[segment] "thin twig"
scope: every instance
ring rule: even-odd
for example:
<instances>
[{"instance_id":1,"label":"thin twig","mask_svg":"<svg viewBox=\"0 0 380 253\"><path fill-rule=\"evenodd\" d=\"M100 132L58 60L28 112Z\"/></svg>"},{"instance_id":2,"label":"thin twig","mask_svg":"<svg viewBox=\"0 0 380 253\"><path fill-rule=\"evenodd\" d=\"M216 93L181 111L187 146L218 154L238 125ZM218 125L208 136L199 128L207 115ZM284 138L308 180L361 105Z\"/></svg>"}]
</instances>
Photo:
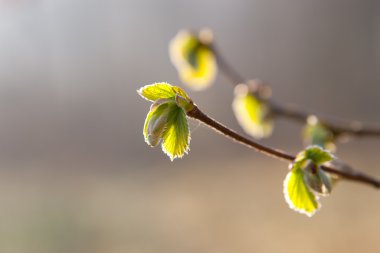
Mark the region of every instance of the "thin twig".
<instances>
[{"instance_id":1,"label":"thin twig","mask_svg":"<svg viewBox=\"0 0 380 253\"><path fill-rule=\"evenodd\" d=\"M321 166L322 169L328 172L342 177L348 180L349 180L353 181L371 185L376 188L380 188L380 180L377 179L371 176L365 174L361 172L355 170L345 171L341 170L328 166Z\"/></svg>"},{"instance_id":2,"label":"thin twig","mask_svg":"<svg viewBox=\"0 0 380 253\"><path fill-rule=\"evenodd\" d=\"M336 139L344 135L353 135L359 137L380 137L380 129L367 127L364 127L362 122L357 121L353 121L345 123L345 126L336 124L329 121L327 119L318 117L319 122L331 131ZM270 100L268 103L271 109L271 112L275 115L285 117L301 123L305 123L311 114L304 111L299 110L295 108L283 106L277 104Z\"/></svg>"},{"instance_id":3,"label":"thin twig","mask_svg":"<svg viewBox=\"0 0 380 253\"><path fill-rule=\"evenodd\" d=\"M214 53L217 62L219 67L222 71L225 76L230 82L233 86L235 86L246 81L246 79L237 72L234 68L229 65L228 61L226 61L215 45L216 44L207 45L210 47L210 48Z\"/></svg>"},{"instance_id":4,"label":"thin twig","mask_svg":"<svg viewBox=\"0 0 380 253\"><path fill-rule=\"evenodd\" d=\"M324 118L318 118L320 123L332 131L334 137L338 139L340 137L344 135L348 135L360 137L380 137L380 128L371 128L366 126L362 123L358 121L347 122L343 125L339 125L328 120ZM272 113L275 116L279 116L293 120L304 124L312 113L310 113L291 107L281 105L269 100L268 103ZM216 46L214 44L209 46L214 53L219 67L221 71L234 87L239 84L248 81L235 70L224 58Z\"/></svg>"},{"instance_id":5,"label":"thin twig","mask_svg":"<svg viewBox=\"0 0 380 253\"><path fill-rule=\"evenodd\" d=\"M240 135L234 131L226 127L220 123L215 120L211 118L200 110L195 104L193 109L187 112L187 115L192 118L196 119L210 127L220 133L228 137L237 142L245 145L256 150L256 151L264 154L271 157L290 162L294 161L295 156L289 154L283 151L278 150L265 146ZM344 170L335 168L330 166L322 166L322 169L328 172L342 177L343 178L357 182L360 182L366 184L371 185L376 188L380 188L380 181L372 177L352 169L348 170Z\"/></svg>"},{"instance_id":6,"label":"thin twig","mask_svg":"<svg viewBox=\"0 0 380 253\"><path fill-rule=\"evenodd\" d=\"M282 151L276 150L253 141L240 135L232 130L228 128L211 118L202 112L195 104L193 109L187 113L188 116L198 120L209 126L228 137L232 139L249 147L254 149L259 152L272 157L288 161L294 161L295 157L286 153Z\"/></svg>"}]
</instances>

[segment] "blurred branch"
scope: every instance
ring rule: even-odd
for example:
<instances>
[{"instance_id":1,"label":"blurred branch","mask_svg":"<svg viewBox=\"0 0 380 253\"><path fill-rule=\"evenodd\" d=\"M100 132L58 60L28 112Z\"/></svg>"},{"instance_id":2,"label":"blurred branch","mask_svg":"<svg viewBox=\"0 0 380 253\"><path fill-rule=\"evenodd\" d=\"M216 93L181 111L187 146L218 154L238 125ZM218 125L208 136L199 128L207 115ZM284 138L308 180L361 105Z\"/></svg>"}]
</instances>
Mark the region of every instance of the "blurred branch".
<instances>
[{"instance_id":1,"label":"blurred branch","mask_svg":"<svg viewBox=\"0 0 380 253\"><path fill-rule=\"evenodd\" d=\"M265 146L240 135L239 134L211 118L200 110L195 104L193 109L187 112L188 116L201 122L210 127L216 131L237 142L255 150L258 152L274 158L290 162L294 162L295 158L296 157L285 152ZM348 166L342 163L338 163L334 164L332 161L331 165L325 166L321 166L322 169L328 172L349 180L366 184L370 185L376 188L380 188L380 180L355 170Z\"/></svg>"},{"instance_id":2,"label":"blurred branch","mask_svg":"<svg viewBox=\"0 0 380 253\"><path fill-rule=\"evenodd\" d=\"M348 121L344 124L339 125L328 120L324 118L318 118L320 123L331 130L335 138L339 140L340 137L354 136L359 137L380 137L380 128L371 127L365 126L362 122L356 121ZM274 116L279 116L295 121L302 123L307 122L308 117L314 114L293 107L281 105L270 100L269 99L268 104ZM236 71L225 59L220 52L217 47L213 43L210 47L214 53L219 66L221 71L234 87L241 83L245 83L247 80Z\"/></svg>"}]
</instances>

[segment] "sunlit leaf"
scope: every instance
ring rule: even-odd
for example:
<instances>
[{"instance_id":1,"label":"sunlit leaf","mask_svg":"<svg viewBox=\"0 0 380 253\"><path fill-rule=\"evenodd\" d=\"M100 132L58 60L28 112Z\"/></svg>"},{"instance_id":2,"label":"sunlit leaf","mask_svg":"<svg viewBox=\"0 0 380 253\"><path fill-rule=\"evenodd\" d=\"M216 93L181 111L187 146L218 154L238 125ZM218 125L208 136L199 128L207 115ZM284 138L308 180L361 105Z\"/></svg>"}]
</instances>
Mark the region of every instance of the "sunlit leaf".
<instances>
[{"instance_id":1,"label":"sunlit leaf","mask_svg":"<svg viewBox=\"0 0 380 253\"><path fill-rule=\"evenodd\" d=\"M303 137L305 145L317 145L321 147L325 148L331 151L335 151L334 136L331 130L326 127L325 125L321 124L315 116L310 116L308 119L307 124L304 128L303 133Z\"/></svg>"},{"instance_id":2,"label":"sunlit leaf","mask_svg":"<svg viewBox=\"0 0 380 253\"><path fill-rule=\"evenodd\" d=\"M150 108L150 110L146 117L143 130L144 138L148 145L155 147L162 141L162 150L169 156L171 160L182 157L189 149L190 134L186 116L186 112L191 110L194 106L193 102L181 88L164 83L159 83L157 84L149 85L145 86L137 92L143 97L154 102Z\"/></svg>"},{"instance_id":3,"label":"sunlit leaf","mask_svg":"<svg viewBox=\"0 0 380 253\"><path fill-rule=\"evenodd\" d=\"M170 58L178 72L180 79L194 89L199 90L203 89L211 85L215 78L217 70L217 66L215 56L209 46L208 42L202 41L201 37L190 32L186 31L181 31L171 40L169 48Z\"/></svg>"},{"instance_id":4,"label":"sunlit leaf","mask_svg":"<svg viewBox=\"0 0 380 253\"><path fill-rule=\"evenodd\" d=\"M233 110L236 117L239 123L245 132L256 138L264 138L270 136L272 132L273 128L273 123L272 119L269 115L269 109L266 103L248 92L237 92L234 99L233 104Z\"/></svg>"},{"instance_id":5,"label":"sunlit leaf","mask_svg":"<svg viewBox=\"0 0 380 253\"><path fill-rule=\"evenodd\" d=\"M160 140L161 139L167 124L168 115L170 111L169 108L169 103L164 103L156 107L152 106L145 120L143 132L145 141L146 141L148 145L154 147L158 145Z\"/></svg>"},{"instance_id":6,"label":"sunlit leaf","mask_svg":"<svg viewBox=\"0 0 380 253\"><path fill-rule=\"evenodd\" d=\"M294 169L289 172L286 177L284 183L284 193L286 201L290 207L298 212L305 214L310 217L321 207L318 201L316 196L310 191L304 180L303 173L301 169Z\"/></svg>"},{"instance_id":7,"label":"sunlit leaf","mask_svg":"<svg viewBox=\"0 0 380 253\"><path fill-rule=\"evenodd\" d=\"M172 161L176 158L181 158L184 154L188 152L189 148L190 137L187 119L186 114L183 109L176 106L172 108L169 114L167 126L163 136L163 141L162 146L163 150L170 158Z\"/></svg>"},{"instance_id":8,"label":"sunlit leaf","mask_svg":"<svg viewBox=\"0 0 380 253\"><path fill-rule=\"evenodd\" d=\"M318 146L314 145L308 147L303 151L298 154L295 161L295 166L297 166L306 160L311 160L314 164L319 165L320 165L333 159L333 155L328 151Z\"/></svg>"},{"instance_id":9,"label":"sunlit leaf","mask_svg":"<svg viewBox=\"0 0 380 253\"><path fill-rule=\"evenodd\" d=\"M167 83L155 83L153 84L147 85L139 89L138 92L142 97L153 102L159 99L161 99L174 98L176 94L176 90L173 89L174 86L171 85ZM181 90L178 86L177 89Z\"/></svg>"},{"instance_id":10,"label":"sunlit leaf","mask_svg":"<svg viewBox=\"0 0 380 253\"><path fill-rule=\"evenodd\" d=\"M291 166L291 170L286 177L284 184L284 194L287 202L291 208L301 213L311 216L319 209L321 205L318 201L318 196L326 196L331 192L333 183L329 174L321 169L321 165L332 160L333 156L327 151L318 146L310 146L296 156L295 160Z\"/></svg>"}]
</instances>

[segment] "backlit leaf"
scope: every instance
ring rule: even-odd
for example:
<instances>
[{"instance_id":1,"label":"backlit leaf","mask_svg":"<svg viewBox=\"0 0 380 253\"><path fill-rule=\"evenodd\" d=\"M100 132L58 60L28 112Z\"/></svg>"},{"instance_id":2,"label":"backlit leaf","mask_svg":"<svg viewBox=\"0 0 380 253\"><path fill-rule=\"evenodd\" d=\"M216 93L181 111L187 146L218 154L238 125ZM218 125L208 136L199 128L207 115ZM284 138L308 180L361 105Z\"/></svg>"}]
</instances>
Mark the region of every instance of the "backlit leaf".
<instances>
[{"instance_id":1,"label":"backlit leaf","mask_svg":"<svg viewBox=\"0 0 380 253\"><path fill-rule=\"evenodd\" d=\"M143 87L138 90L138 94L144 98L153 102L159 99L163 99L174 98L176 94L176 90L172 88L175 87L167 83L155 83L153 84L147 85ZM184 94L183 90L178 87L175 88L180 92L181 90Z\"/></svg>"},{"instance_id":2,"label":"backlit leaf","mask_svg":"<svg viewBox=\"0 0 380 253\"><path fill-rule=\"evenodd\" d=\"M303 173L301 169L294 169L289 172L286 177L284 183L284 193L286 201L290 207L298 212L305 214L310 217L321 207L318 201L316 196L310 191L304 180Z\"/></svg>"},{"instance_id":3,"label":"backlit leaf","mask_svg":"<svg viewBox=\"0 0 380 253\"><path fill-rule=\"evenodd\" d=\"M298 154L295 161L296 164L300 164L302 162L306 160L311 160L314 164L318 165L322 165L321 164L329 161L332 160L333 156L331 153L318 146L314 145L308 147L303 151Z\"/></svg>"},{"instance_id":4,"label":"backlit leaf","mask_svg":"<svg viewBox=\"0 0 380 253\"><path fill-rule=\"evenodd\" d=\"M256 138L262 138L270 136L272 132L273 128L273 122L269 114L269 109L265 102L260 100L253 95L248 93L243 94L236 94L233 103L233 110L236 117L239 123L246 133Z\"/></svg>"},{"instance_id":5,"label":"backlit leaf","mask_svg":"<svg viewBox=\"0 0 380 253\"><path fill-rule=\"evenodd\" d=\"M169 111L169 103L165 103L155 107L152 106L145 120L143 132L144 138L147 144L153 147L157 146L164 132L167 122Z\"/></svg>"},{"instance_id":6,"label":"backlit leaf","mask_svg":"<svg viewBox=\"0 0 380 253\"><path fill-rule=\"evenodd\" d=\"M169 156L172 161L176 158L181 158L184 154L188 152L189 148L190 137L188 124L186 114L182 108L176 106L171 109L169 115L166 129L164 133L163 138L162 148L165 153Z\"/></svg>"},{"instance_id":7,"label":"backlit leaf","mask_svg":"<svg viewBox=\"0 0 380 253\"><path fill-rule=\"evenodd\" d=\"M332 160L333 156L327 151L318 146L310 146L298 154L291 166L291 170L286 177L284 184L284 194L287 202L291 208L301 213L311 216L319 209L321 205L318 201L318 196L326 196L331 192L333 183L332 184L332 179L329 174L321 169L321 165Z\"/></svg>"},{"instance_id":8,"label":"backlit leaf","mask_svg":"<svg viewBox=\"0 0 380 253\"><path fill-rule=\"evenodd\" d=\"M143 97L154 102L151 106L149 112L146 117L143 130L144 138L148 145L155 147L162 141L161 145L164 152L169 156L171 160L182 157L189 149L190 136L186 113L194 108L193 102L181 88L164 83L156 83L156 84L144 86L144 87L137 91Z\"/></svg>"},{"instance_id":9,"label":"backlit leaf","mask_svg":"<svg viewBox=\"0 0 380 253\"><path fill-rule=\"evenodd\" d=\"M305 145L317 145L323 148L325 148L331 151L335 151L334 136L331 130L329 129L318 121L318 120L315 116L311 116L308 118L307 125L304 127L303 132L303 137Z\"/></svg>"},{"instance_id":10,"label":"backlit leaf","mask_svg":"<svg viewBox=\"0 0 380 253\"><path fill-rule=\"evenodd\" d=\"M201 41L200 37L188 31L180 31L172 40L169 47L170 59L178 71L180 79L194 89L199 90L203 89L211 85L215 78L217 70L216 60L214 54L208 45Z\"/></svg>"}]
</instances>

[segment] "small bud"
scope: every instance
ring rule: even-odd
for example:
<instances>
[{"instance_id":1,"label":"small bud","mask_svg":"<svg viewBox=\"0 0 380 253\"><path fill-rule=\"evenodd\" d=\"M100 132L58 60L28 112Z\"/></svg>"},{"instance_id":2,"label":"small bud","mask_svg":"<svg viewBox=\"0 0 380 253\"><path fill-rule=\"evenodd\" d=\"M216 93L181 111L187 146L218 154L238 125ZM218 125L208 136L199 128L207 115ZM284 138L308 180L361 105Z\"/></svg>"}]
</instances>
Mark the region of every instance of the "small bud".
<instances>
[{"instance_id":1,"label":"small bud","mask_svg":"<svg viewBox=\"0 0 380 253\"><path fill-rule=\"evenodd\" d=\"M247 95L249 93L249 89L247 85L243 83L239 83L241 84L236 85L234 89L234 92L235 96L239 97L243 97Z\"/></svg>"},{"instance_id":2,"label":"small bud","mask_svg":"<svg viewBox=\"0 0 380 253\"><path fill-rule=\"evenodd\" d=\"M199 32L198 37L200 42L205 45L209 45L212 44L214 36L212 30L208 28L202 28Z\"/></svg>"},{"instance_id":3,"label":"small bud","mask_svg":"<svg viewBox=\"0 0 380 253\"><path fill-rule=\"evenodd\" d=\"M176 93L175 100L177 105L182 108L187 112L191 111L194 107L194 106L193 102L189 99L187 99L177 94Z\"/></svg>"},{"instance_id":4,"label":"small bud","mask_svg":"<svg viewBox=\"0 0 380 253\"><path fill-rule=\"evenodd\" d=\"M325 172L320 169L320 166L315 165L311 160L307 160L306 163L304 170L303 168L304 174L304 178L305 182L312 191L318 195L322 196L326 196L330 194L332 189L332 184L330 176Z\"/></svg>"}]
</instances>

